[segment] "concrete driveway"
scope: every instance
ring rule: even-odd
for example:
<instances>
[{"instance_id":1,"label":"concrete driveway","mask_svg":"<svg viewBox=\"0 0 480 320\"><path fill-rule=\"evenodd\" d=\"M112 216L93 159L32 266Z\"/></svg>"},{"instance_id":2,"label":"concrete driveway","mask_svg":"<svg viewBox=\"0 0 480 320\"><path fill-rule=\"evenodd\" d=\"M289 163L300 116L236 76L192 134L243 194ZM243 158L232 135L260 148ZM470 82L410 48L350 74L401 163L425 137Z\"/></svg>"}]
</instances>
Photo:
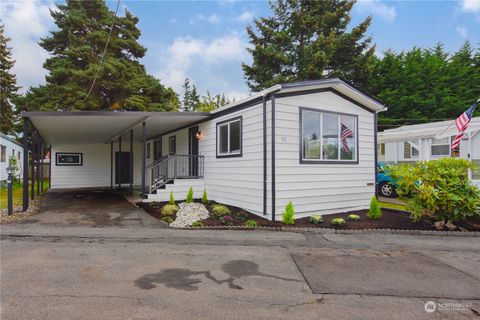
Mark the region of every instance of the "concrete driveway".
<instances>
[{"instance_id":1,"label":"concrete driveway","mask_svg":"<svg viewBox=\"0 0 480 320\"><path fill-rule=\"evenodd\" d=\"M143 209L137 207L128 201L121 195L105 190L73 191L60 191L50 190L41 198L40 212L22 223L31 224L41 224L64 227L71 226L108 227L157 226L161 227L166 225L147 214Z\"/></svg>"}]
</instances>

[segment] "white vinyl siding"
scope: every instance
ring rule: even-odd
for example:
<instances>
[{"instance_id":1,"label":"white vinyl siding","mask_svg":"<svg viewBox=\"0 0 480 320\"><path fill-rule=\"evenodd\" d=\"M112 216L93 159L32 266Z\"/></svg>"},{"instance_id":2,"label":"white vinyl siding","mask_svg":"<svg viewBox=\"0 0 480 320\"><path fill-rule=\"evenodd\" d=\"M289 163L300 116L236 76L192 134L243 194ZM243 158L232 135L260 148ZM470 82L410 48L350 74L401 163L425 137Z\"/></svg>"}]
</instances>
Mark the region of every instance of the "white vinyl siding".
<instances>
[{"instance_id":1,"label":"white vinyl siding","mask_svg":"<svg viewBox=\"0 0 480 320\"><path fill-rule=\"evenodd\" d=\"M17 169L16 176L21 178L23 175L22 171L23 165L23 147L19 144L13 142L7 139L0 135L0 144L2 147L2 154L4 151L4 161L0 161L0 181L4 181L7 179L6 168L8 167L9 161L10 156L14 155L17 159Z\"/></svg>"},{"instance_id":2,"label":"white vinyl siding","mask_svg":"<svg viewBox=\"0 0 480 320\"><path fill-rule=\"evenodd\" d=\"M312 94L280 98L276 98L276 155L276 219L280 221L283 208L291 200L296 210L295 218L307 216L313 213L326 214L368 208L371 198L374 194L375 168L374 121L374 114L354 104L331 92L324 92ZM358 116L357 129L353 134L358 135L358 163L313 163L304 164L300 163L300 149L299 107L304 107L326 112L343 113Z\"/></svg>"}]
</instances>

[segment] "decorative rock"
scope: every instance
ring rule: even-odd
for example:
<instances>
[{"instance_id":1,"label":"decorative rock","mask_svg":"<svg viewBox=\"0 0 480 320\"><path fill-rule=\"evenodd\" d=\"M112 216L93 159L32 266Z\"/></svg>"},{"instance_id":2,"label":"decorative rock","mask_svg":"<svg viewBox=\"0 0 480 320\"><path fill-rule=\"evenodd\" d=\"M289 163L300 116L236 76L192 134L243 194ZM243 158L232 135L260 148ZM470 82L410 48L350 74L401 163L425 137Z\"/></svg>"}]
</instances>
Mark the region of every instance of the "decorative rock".
<instances>
[{"instance_id":1,"label":"decorative rock","mask_svg":"<svg viewBox=\"0 0 480 320\"><path fill-rule=\"evenodd\" d=\"M191 226L192 222L203 220L209 217L209 213L203 204L199 203L188 203L184 202L179 204L179 209L176 214L176 220L170 224L171 227L176 228L182 228Z\"/></svg>"},{"instance_id":2,"label":"decorative rock","mask_svg":"<svg viewBox=\"0 0 480 320\"><path fill-rule=\"evenodd\" d=\"M445 225L443 221L438 221L434 223L435 228L438 230L443 230Z\"/></svg>"},{"instance_id":3,"label":"decorative rock","mask_svg":"<svg viewBox=\"0 0 480 320\"><path fill-rule=\"evenodd\" d=\"M453 223L449 222L447 222L445 225L445 226L448 230L452 231L457 229L457 225L456 227Z\"/></svg>"}]
</instances>

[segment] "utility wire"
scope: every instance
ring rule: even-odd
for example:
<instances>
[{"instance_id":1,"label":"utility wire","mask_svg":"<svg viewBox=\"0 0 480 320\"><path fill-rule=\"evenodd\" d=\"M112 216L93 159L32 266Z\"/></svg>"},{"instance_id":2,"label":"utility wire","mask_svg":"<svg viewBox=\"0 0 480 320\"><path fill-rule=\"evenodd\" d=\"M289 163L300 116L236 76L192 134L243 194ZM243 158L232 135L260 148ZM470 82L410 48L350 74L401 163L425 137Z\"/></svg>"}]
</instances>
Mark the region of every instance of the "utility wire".
<instances>
[{"instance_id":1,"label":"utility wire","mask_svg":"<svg viewBox=\"0 0 480 320\"><path fill-rule=\"evenodd\" d=\"M92 91L103 65L106 53L111 36L114 26L118 11L120 3L120 0L118 0L117 3L112 23L108 34L106 43L103 52L101 59L99 68L98 68L91 85L88 91L87 96L82 100L84 101L88 98Z\"/></svg>"}]
</instances>

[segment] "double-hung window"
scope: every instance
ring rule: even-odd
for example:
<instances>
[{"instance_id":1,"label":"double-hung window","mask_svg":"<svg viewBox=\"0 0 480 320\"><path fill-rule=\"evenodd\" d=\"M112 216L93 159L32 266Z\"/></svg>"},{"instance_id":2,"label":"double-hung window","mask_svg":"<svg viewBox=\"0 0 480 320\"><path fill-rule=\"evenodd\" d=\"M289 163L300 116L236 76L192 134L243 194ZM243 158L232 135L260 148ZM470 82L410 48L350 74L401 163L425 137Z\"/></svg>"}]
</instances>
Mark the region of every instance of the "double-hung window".
<instances>
[{"instance_id":1,"label":"double-hung window","mask_svg":"<svg viewBox=\"0 0 480 320\"><path fill-rule=\"evenodd\" d=\"M218 123L217 124L217 157L240 157L242 154L242 117L237 117Z\"/></svg>"},{"instance_id":2,"label":"double-hung window","mask_svg":"<svg viewBox=\"0 0 480 320\"><path fill-rule=\"evenodd\" d=\"M450 143L450 137L447 137L443 138L438 138L440 139L433 138L432 140L431 151L431 155L439 157L444 156L450 156L450 148L451 150Z\"/></svg>"},{"instance_id":3,"label":"double-hung window","mask_svg":"<svg viewBox=\"0 0 480 320\"><path fill-rule=\"evenodd\" d=\"M306 108L300 108L301 128L301 141L300 145L301 163L318 163L327 162L350 163L358 163L357 154L357 116L322 111Z\"/></svg>"}]
</instances>

